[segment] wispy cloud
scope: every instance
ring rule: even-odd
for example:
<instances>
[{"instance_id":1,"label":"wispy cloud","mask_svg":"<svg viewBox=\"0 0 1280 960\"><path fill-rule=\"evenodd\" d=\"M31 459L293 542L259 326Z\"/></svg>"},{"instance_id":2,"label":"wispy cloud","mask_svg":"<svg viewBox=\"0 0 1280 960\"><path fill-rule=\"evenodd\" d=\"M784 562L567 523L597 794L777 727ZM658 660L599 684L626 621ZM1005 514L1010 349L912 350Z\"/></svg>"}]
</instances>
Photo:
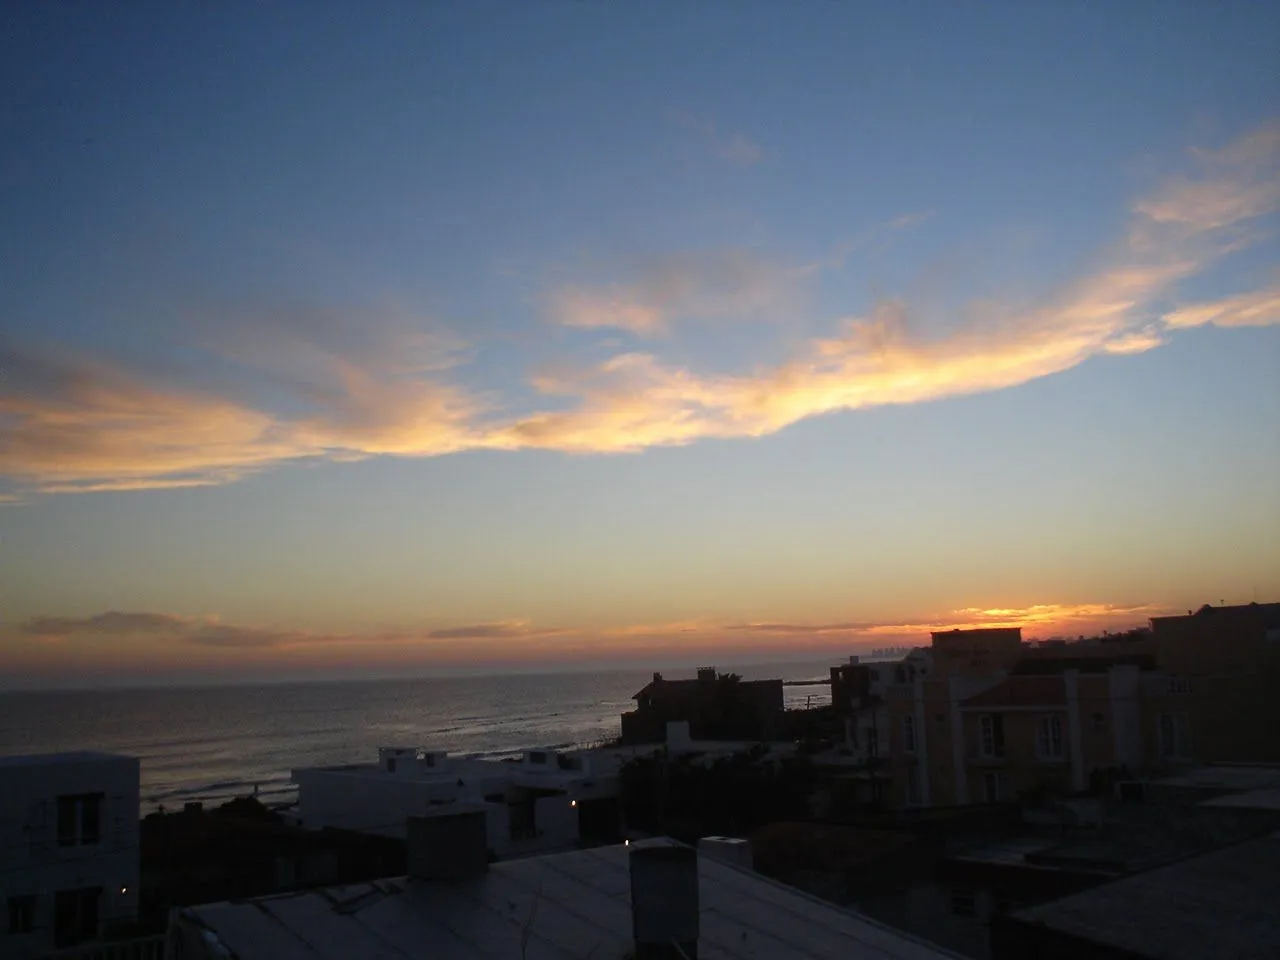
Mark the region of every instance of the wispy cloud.
<instances>
[{"instance_id":1,"label":"wispy cloud","mask_svg":"<svg viewBox=\"0 0 1280 960\"><path fill-rule=\"evenodd\" d=\"M1162 319L1167 328L1175 329L1211 325L1222 327L1236 327L1280 325L1280 288L1271 288L1224 298L1219 300L1185 305L1165 315Z\"/></svg>"},{"instance_id":2,"label":"wispy cloud","mask_svg":"<svg viewBox=\"0 0 1280 960\"><path fill-rule=\"evenodd\" d=\"M706 375L664 363L653 353L623 353L584 371L536 384L547 393L580 397L576 408L531 414L495 432L488 442L507 447L535 446L578 451L630 451L652 446L686 444L705 437L759 437L814 415L891 404L914 403L1010 387L1073 368L1093 356L1142 352L1163 342L1154 306L1181 282L1255 239L1246 230L1251 220L1280 208L1277 174L1280 141L1269 128L1220 151L1197 154L1198 176L1176 178L1136 205L1127 234L1105 254L1098 269L1035 303L973 305L965 322L947 335L930 340L919 336L906 300L883 300L869 314L844 320L834 336L812 340L790 362L742 375ZM1261 311L1238 310L1231 318L1270 315Z\"/></svg>"},{"instance_id":3,"label":"wispy cloud","mask_svg":"<svg viewBox=\"0 0 1280 960\"><path fill-rule=\"evenodd\" d=\"M35 617L19 625L18 633L46 641L93 638L140 638L183 643L212 648L257 649L280 649L351 644L427 644L444 641L518 641L548 638L564 634L564 630L540 626L527 619L500 620L443 627L372 633L333 633L227 623L212 615L190 617L164 613L111 611L84 617Z\"/></svg>"},{"instance_id":4,"label":"wispy cloud","mask_svg":"<svg viewBox=\"0 0 1280 960\"><path fill-rule=\"evenodd\" d=\"M802 341L786 361L734 373L706 373L664 360L656 351L624 351L591 365L535 373L530 384L550 401L511 415L508 398L475 394L459 384L468 348L442 333L423 334L412 318L394 322L395 335L377 334L378 324L315 312L205 325L231 331L201 346L247 375L229 382L183 380L60 351L0 346L0 475L9 480L0 502L28 499L30 494L196 487L230 482L290 461L435 456L471 449L541 448L577 452L622 452L720 437L763 437L804 419L838 411L927 401L1010 387L1070 369L1093 357L1144 352L1185 327L1276 324L1277 289L1246 290L1218 302L1176 305L1178 285L1261 238L1257 219L1280 209L1280 126L1272 123L1219 150L1192 152L1189 169L1135 202L1125 234L1099 254L1094 269L1032 301L972 304L946 333L926 335L909 297L885 298L862 314L834 322L827 335ZM690 252L652 259L604 286L568 285L550 293L545 304L552 319L569 326L620 328L654 338L682 318L786 318L801 308L800 284L814 269L781 265L744 250ZM902 229L921 217L911 213L895 221Z\"/></svg>"},{"instance_id":5,"label":"wispy cloud","mask_svg":"<svg viewBox=\"0 0 1280 960\"><path fill-rule=\"evenodd\" d=\"M96 360L10 349L0 351L0 473L26 489L50 493L196 487L230 482L284 462L312 458L351 459L376 455L424 456L450 452L478 445L471 424L481 411L480 403L461 389L414 370L399 372L393 364L366 364L335 355L321 356L314 371L288 391L297 411L292 417L268 412L219 394L159 383Z\"/></svg>"},{"instance_id":6,"label":"wispy cloud","mask_svg":"<svg viewBox=\"0 0 1280 960\"><path fill-rule=\"evenodd\" d=\"M887 226L893 230L906 230L918 225L930 219L933 215L932 211L918 211L907 213L894 218L888 222Z\"/></svg>"},{"instance_id":7,"label":"wispy cloud","mask_svg":"<svg viewBox=\"0 0 1280 960\"><path fill-rule=\"evenodd\" d=\"M436 627L356 632L331 632L225 622L217 616L187 616L150 612L110 612L82 617L39 617L0 632L9 666L50 668L100 662L116 669L129 663L140 669L198 662L205 667L260 662L371 662L422 663L530 658L573 659L589 651L593 656L686 658L733 650L738 655L755 651L846 651L885 642L927 643L930 631L989 626L1021 626L1028 636L1072 635L1134 626L1167 610L1154 604L1054 603L1012 608L966 608L935 616L890 620L752 621L706 618L668 622L566 627L545 626L523 618Z\"/></svg>"},{"instance_id":8,"label":"wispy cloud","mask_svg":"<svg viewBox=\"0 0 1280 960\"><path fill-rule=\"evenodd\" d=\"M715 122L698 118L682 111L672 114L674 120L682 127L695 133L716 156L735 164L745 166L755 165L763 159L764 153L760 145L740 132L723 131Z\"/></svg>"},{"instance_id":9,"label":"wispy cloud","mask_svg":"<svg viewBox=\"0 0 1280 960\"><path fill-rule=\"evenodd\" d=\"M690 251L652 258L634 267L625 281L597 287L577 285L553 290L547 299L548 315L556 322L569 327L623 329L646 338L666 334L676 319L759 318L791 308L798 283L810 272L805 266L785 266L744 249Z\"/></svg>"}]
</instances>

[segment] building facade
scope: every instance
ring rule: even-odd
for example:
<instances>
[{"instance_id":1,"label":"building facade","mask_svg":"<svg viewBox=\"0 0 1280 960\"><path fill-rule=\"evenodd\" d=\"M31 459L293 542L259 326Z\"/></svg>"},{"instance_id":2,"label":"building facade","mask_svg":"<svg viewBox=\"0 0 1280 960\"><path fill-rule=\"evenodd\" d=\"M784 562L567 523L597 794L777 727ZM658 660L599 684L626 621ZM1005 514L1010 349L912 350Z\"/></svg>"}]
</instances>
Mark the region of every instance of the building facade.
<instances>
[{"instance_id":1,"label":"building facade","mask_svg":"<svg viewBox=\"0 0 1280 960\"><path fill-rule=\"evenodd\" d=\"M1183 617L1154 618L1147 630L1068 643L1024 644L1017 629L959 630L933 634L930 671L897 672L884 691L882 704L870 695L864 708L850 708L849 729L862 740L867 728L886 731L889 786L884 798L890 807L929 807L1006 802L1039 794L1079 794L1118 780L1162 775L1194 763L1280 763L1280 697L1274 696L1280 677L1280 604L1252 604L1238 607L1204 607ZM833 691L852 691L852 666L833 669ZM868 678L857 678L864 685L845 698L850 704L869 691Z\"/></svg>"},{"instance_id":2,"label":"building facade","mask_svg":"<svg viewBox=\"0 0 1280 960\"><path fill-rule=\"evenodd\" d=\"M139 763L136 758L89 752L0 758L0 899L6 907L5 925L0 933L0 956L17 960L42 956L55 950L123 932L137 920L139 863Z\"/></svg>"}]
</instances>

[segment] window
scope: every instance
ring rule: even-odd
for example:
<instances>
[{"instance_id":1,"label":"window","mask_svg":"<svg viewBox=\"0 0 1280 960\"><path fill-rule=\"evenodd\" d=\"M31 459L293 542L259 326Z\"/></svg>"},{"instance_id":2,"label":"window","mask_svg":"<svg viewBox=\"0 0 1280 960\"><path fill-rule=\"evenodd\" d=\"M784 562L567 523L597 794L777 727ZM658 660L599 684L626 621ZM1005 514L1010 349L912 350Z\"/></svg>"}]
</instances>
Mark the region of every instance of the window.
<instances>
[{"instance_id":1,"label":"window","mask_svg":"<svg viewBox=\"0 0 1280 960\"><path fill-rule=\"evenodd\" d=\"M85 940L96 939L98 935L98 911L101 894L101 887L57 891L55 895L54 914L55 944L59 947L70 946Z\"/></svg>"},{"instance_id":2,"label":"window","mask_svg":"<svg viewBox=\"0 0 1280 960\"><path fill-rule=\"evenodd\" d=\"M546 752L540 751L532 751L528 753L529 762L532 764L547 764L547 756Z\"/></svg>"},{"instance_id":3,"label":"window","mask_svg":"<svg viewBox=\"0 0 1280 960\"><path fill-rule=\"evenodd\" d=\"M983 784L984 788L984 801L987 803L997 803L1001 801L1002 797L1002 775L997 772L986 772L984 776Z\"/></svg>"},{"instance_id":4,"label":"window","mask_svg":"<svg viewBox=\"0 0 1280 960\"><path fill-rule=\"evenodd\" d=\"M36 897L32 895L19 895L8 897L8 933L13 934L23 934L32 932L34 928L34 920Z\"/></svg>"},{"instance_id":5,"label":"window","mask_svg":"<svg viewBox=\"0 0 1280 960\"><path fill-rule=\"evenodd\" d=\"M101 810L104 794L63 795L57 798L57 822L58 842L60 846L91 845L99 843L101 838Z\"/></svg>"},{"instance_id":6,"label":"window","mask_svg":"<svg viewBox=\"0 0 1280 960\"><path fill-rule=\"evenodd\" d=\"M1166 713L1159 716L1159 730L1160 754L1167 759L1191 759L1188 716L1184 713Z\"/></svg>"},{"instance_id":7,"label":"window","mask_svg":"<svg viewBox=\"0 0 1280 960\"><path fill-rule=\"evenodd\" d=\"M910 715L902 717L903 748L904 752L913 754L916 750L916 737L914 717Z\"/></svg>"},{"instance_id":8,"label":"window","mask_svg":"<svg viewBox=\"0 0 1280 960\"><path fill-rule=\"evenodd\" d=\"M1037 756L1043 759L1061 759L1063 755L1063 748L1062 725L1061 717L1054 715L1039 718L1037 729Z\"/></svg>"},{"instance_id":9,"label":"window","mask_svg":"<svg viewBox=\"0 0 1280 960\"><path fill-rule=\"evenodd\" d=\"M387 773L393 774L396 772L397 764L396 758L388 758L386 762L387 766Z\"/></svg>"},{"instance_id":10,"label":"window","mask_svg":"<svg viewBox=\"0 0 1280 960\"><path fill-rule=\"evenodd\" d=\"M1183 677L1170 677L1168 680L1168 693L1171 695L1188 695L1192 692L1190 679Z\"/></svg>"},{"instance_id":11,"label":"window","mask_svg":"<svg viewBox=\"0 0 1280 960\"><path fill-rule=\"evenodd\" d=\"M950 909L953 915L967 917L976 917L977 913L975 896L971 891L959 888L951 890Z\"/></svg>"},{"instance_id":12,"label":"window","mask_svg":"<svg viewBox=\"0 0 1280 960\"><path fill-rule=\"evenodd\" d=\"M945 714L941 713L937 713L935 716L935 722L939 725L945 724L946 719Z\"/></svg>"},{"instance_id":13,"label":"window","mask_svg":"<svg viewBox=\"0 0 1280 960\"><path fill-rule=\"evenodd\" d=\"M1105 731L1107 726L1105 714L1095 712L1091 716L1093 728L1095 732L1101 732Z\"/></svg>"},{"instance_id":14,"label":"window","mask_svg":"<svg viewBox=\"0 0 1280 960\"><path fill-rule=\"evenodd\" d=\"M1003 722L1003 717L999 715L985 715L980 718L980 756L984 758L1003 758L1005 754Z\"/></svg>"}]
</instances>

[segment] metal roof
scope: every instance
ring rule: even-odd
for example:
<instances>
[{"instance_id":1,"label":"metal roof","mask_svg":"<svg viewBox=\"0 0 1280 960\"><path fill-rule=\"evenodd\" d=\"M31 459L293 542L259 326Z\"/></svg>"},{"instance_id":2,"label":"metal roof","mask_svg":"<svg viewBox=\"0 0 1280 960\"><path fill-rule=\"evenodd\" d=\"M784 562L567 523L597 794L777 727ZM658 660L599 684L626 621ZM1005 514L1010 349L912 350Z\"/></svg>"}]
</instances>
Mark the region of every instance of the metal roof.
<instances>
[{"instance_id":1,"label":"metal roof","mask_svg":"<svg viewBox=\"0 0 1280 960\"><path fill-rule=\"evenodd\" d=\"M445 883L399 878L330 889L188 908L179 913L179 923L206 930L206 943L214 936L227 955L244 960L332 960L429 958L436 960L487 958L494 960L619 960L633 949L628 852L619 846L496 863L477 880ZM864 960L941 960L954 954L755 874L700 856L700 958L768 958L774 960L857 957Z\"/></svg>"}]
</instances>

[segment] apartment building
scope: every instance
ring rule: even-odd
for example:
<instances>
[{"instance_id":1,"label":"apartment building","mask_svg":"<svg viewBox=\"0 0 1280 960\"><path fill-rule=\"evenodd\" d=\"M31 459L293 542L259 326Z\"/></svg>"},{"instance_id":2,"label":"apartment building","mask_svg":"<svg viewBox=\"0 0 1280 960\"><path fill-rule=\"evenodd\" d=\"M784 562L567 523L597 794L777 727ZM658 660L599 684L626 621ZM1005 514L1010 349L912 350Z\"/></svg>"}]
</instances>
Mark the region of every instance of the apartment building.
<instances>
[{"instance_id":1,"label":"apartment building","mask_svg":"<svg viewBox=\"0 0 1280 960\"><path fill-rule=\"evenodd\" d=\"M1274 695L1280 676L1280 604L1252 604L1236 607L1204 607L1183 617L1153 618L1149 630L1079 642L1026 646L1016 629L952 631L932 635L932 670L886 687L882 709L873 716L877 729L887 728L889 785L885 798L890 807L940 806L1003 802L1039 792L1079 793L1118 777L1158 775L1194 762L1280 763L1280 698ZM865 714L850 721L857 729Z\"/></svg>"},{"instance_id":2,"label":"apartment building","mask_svg":"<svg viewBox=\"0 0 1280 960\"><path fill-rule=\"evenodd\" d=\"M5 925L0 930L0 957L24 960L121 932L137 920L139 863L139 761L135 758L88 752L0 757L0 899L6 906Z\"/></svg>"}]
</instances>

